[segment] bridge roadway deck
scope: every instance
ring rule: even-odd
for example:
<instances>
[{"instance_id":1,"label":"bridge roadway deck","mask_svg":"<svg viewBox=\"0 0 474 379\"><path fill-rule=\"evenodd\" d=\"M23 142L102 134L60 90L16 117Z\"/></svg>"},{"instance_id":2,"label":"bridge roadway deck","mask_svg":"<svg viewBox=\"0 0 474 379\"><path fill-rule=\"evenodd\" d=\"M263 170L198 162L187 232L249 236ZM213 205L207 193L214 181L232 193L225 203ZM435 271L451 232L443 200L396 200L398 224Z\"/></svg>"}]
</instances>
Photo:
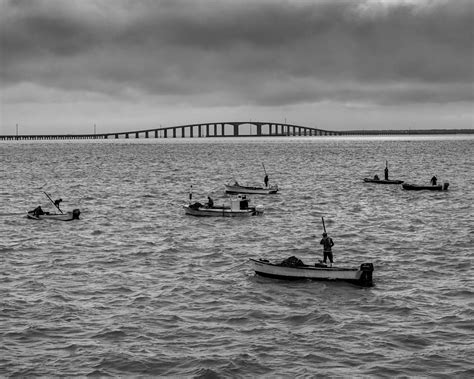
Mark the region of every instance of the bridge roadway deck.
<instances>
[{"instance_id":1,"label":"bridge roadway deck","mask_svg":"<svg viewBox=\"0 0 474 379\"><path fill-rule=\"evenodd\" d=\"M279 123L243 121L239 122L221 122L198 124L192 124L141 130L93 134L45 134L29 135L25 134L7 135L0 135L0 140L51 140L90 139L167 138L201 138L224 137L262 137L323 136L368 136L413 135L474 134L474 129L435 129L417 130L413 129L397 130L358 130L336 131L325 130L313 127Z\"/></svg>"}]
</instances>

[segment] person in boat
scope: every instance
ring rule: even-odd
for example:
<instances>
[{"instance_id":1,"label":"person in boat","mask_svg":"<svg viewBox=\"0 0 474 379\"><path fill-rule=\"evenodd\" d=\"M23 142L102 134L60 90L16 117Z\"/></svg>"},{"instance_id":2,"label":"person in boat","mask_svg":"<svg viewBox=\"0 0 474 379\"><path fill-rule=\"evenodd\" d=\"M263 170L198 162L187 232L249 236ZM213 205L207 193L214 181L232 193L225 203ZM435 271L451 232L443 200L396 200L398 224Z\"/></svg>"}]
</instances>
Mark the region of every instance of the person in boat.
<instances>
[{"instance_id":1,"label":"person in boat","mask_svg":"<svg viewBox=\"0 0 474 379\"><path fill-rule=\"evenodd\" d=\"M387 182L389 180L388 171L388 167L386 166L384 170L384 177Z\"/></svg>"},{"instance_id":2,"label":"person in boat","mask_svg":"<svg viewBox=\"0 0 474 379\"><path fill-rule=\"evenodd\" d=\"M379 176L377 174L375 175L374 176L374 180L379 180Z\"/></svg>"},{"instance_id":3,"label":"person in boat","mask_svg":"<svg viewBox=\"0 0 474 379\"><path fill-rule=\"evenodd\" d=\"M58 199L54 201L54 205L58 208L57 209L61 211L60 207L59 206L59 205L62 201L61 197L60 199Z\"/></svg>"},{"instance_id":4,"label":"person in boat","mask_svg":"<svg viewBox=\"0 0 474 379\"><path fill-rule=\"evenodd\" d=\"M41 206L39 206L33 210L33 215L36 216L43 215L46 213L42 210Z\"/></svg>"},{"instance_id":5,"label":"person in boat","mask_svg":"<svg viewBox=\"0 0 474 379\"><path fill-rule=\"evenodd\" d=\"M267 173L264 178L264 183L266 188L268 188L268 184L269 180Z\"/></svg>"},{"instance_id":6,"label":"person in boat","mask_svg":"<svg viewBox=\"0 0 474 379\"><path fill-rule=\"evenodd\" d=\"M326 234L328 233L323 233L323 237L319 243L323 245L323 263L325 264L327 263L327 259L329 259L330 263L330 267L332 267L333 261L332 246L334 246L334 243L332 239Z\"/></svg>"},{"instance_id":7,"label":"person in boat","mask_svg":"<svg viewBox=\"0 0 474 379\"><path fill-rule=\"evenodd\" d=\"M436 186L437 184L437 180L436 176L433 176L430 181L430 183L433 185L431 186Z\"/></svg>"},{"instance_id":8,"label":"person in boat","mask_svg":"<svg viewBox=\"0 0 474 379\"><path fill-rule=\"evenodd\" d=\"M208 197L208 201L207 206L208 208L212 208L214 207L214 203L213 199L209 196Z\"/></svg>"}]
</instances>

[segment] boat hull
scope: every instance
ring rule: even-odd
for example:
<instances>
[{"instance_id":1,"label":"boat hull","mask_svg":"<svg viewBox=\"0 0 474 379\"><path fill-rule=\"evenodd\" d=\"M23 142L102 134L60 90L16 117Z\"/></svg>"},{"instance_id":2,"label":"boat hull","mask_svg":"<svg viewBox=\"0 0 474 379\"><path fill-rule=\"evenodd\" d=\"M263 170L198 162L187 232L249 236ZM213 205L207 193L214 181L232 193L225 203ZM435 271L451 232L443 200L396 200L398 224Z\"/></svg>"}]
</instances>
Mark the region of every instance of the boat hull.
<instances>
[{"instance_id":1,"label":"boat hull","mask_svg":"<svg viewBox=\"0 0 474 379\"><path fill-rule=\"evenodd\" d=\"M276 194L278 191L278 186L271 186L267 188L261 187L242 186L238 185L230 185L226 184L225 186L225 190L227 193L240 194L260 194L258 195Z\"/></svg>"},{"instance_id":2,"label":"boat hull","mask_svg":"<svg viewBox=\"0 0 474 379\"><path fill-rule=\"evenodd\" d=\"M412 184L403 184L402 187L404 190L421 191L425 190L432 191L445 191L448 189L449 183L445 183L442 185L433 185L427 186Z\"/></svg>"},{"instance_id":3,"label":"boat hull","mask_svg":"<svg viewBox=\"0 0 474 379\"><path fill-rule=\"evenodd\" d=\"M306 265L290 267L260 259L261 260L249 259L254 271L258 275L271 278L286 280L300 280L331 281L341 281L348 282L362 286L369 287L373 285L373 281L372 277L373 267L372 263L367 263L363 264L358 268L321 267Z\"/></svg>"},{"instance_id":4,"label":"boat hull","mask_svg":"<svg viewBox=\"0 0 474 379\"><path fill-rule=\"evenodd\" d=\"M263 214L263 210L259 210L253 207L245 209L241 209L233 210L230 208L208 208L204 207L194 208L187 205L183 206L185 214L194 216L203 217L247 217L252 216L259 215Z\"/></svg>"},{"instance_id":5,"label":"boat hull","mask_svg":"<svg viewBox=\"0 0 474 379\"><path fill-rule=\"evenodd\" d=\"M368 183L385 184L401 184L405 182L402 180L382 180L378 179L364 178L364 182Z\"/></svg>"},{"instance_id":6,"label":"boat hull","mask_svg":"<svg viewBox=\"0 0 474 379\"><path fill-rule=\"evenodd\" d=\"M62 214L47 213L43 214L35 214L34 210L27 213L27 217L30 219L39 220L45 220L66 221L70 221L74 220L79 219L80 212L77 208L71 212L67 212Z\"/></svg>"}]
</instances>

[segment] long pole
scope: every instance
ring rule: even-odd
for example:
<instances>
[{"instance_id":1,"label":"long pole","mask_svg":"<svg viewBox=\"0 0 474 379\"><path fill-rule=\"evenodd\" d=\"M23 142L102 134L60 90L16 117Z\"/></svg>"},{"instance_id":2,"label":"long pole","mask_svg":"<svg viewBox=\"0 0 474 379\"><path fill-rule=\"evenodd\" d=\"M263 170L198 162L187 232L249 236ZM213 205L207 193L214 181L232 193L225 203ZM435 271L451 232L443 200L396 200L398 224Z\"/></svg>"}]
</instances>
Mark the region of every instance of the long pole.
<instances>
[{"instance_id":1,"label":"long pole","mask_svg":"<svg viewBox=\"0 0 474 379\"><path fill-rule=\"evenodd\" d=\"M320 217L322 218L322 222L324 231L324 233L326 233L326 229L324 219L324 217Z\"/></svg>"},{"instance_id":2,"label":"long pole","mask_svg":"<svg viewBox=\"0 0 474 379\"><path fill-rule=\"evenodd\" d=\"M63 213L63 212L55 203L51 198L50 195L43 191L44 193L55 207L61 212L62 215Z\"/></svg>"}]
</instances>

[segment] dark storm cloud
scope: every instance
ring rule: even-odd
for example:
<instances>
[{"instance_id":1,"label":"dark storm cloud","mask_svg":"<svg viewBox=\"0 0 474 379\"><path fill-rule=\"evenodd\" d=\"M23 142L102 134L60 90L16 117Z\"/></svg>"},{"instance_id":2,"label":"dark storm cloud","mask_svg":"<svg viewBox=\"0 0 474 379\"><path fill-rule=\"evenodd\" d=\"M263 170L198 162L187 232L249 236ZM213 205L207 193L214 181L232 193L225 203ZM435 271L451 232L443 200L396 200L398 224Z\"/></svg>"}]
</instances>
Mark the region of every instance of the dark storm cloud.
<instances>
[{"instance_id":1,"label":"dark storm cloud","mask_svg":"<svg viewBox=\"0 0 474 379\"><path fill-rule=\"evenodd\" d=\"M346 102L363 101L379 103L472 101L473 57L473 4L471 0L406 2L356 1L182 1L82 1L38 0L34 1L2 1L1 30L2 65L1 72L2 81L11 86L20 82L31 82L41 86L71 91L85 91L113 96L152 96L164 102L190 101L206 105L248 104L279 105L329 100Z\"/></svg>"}]
</instances>

